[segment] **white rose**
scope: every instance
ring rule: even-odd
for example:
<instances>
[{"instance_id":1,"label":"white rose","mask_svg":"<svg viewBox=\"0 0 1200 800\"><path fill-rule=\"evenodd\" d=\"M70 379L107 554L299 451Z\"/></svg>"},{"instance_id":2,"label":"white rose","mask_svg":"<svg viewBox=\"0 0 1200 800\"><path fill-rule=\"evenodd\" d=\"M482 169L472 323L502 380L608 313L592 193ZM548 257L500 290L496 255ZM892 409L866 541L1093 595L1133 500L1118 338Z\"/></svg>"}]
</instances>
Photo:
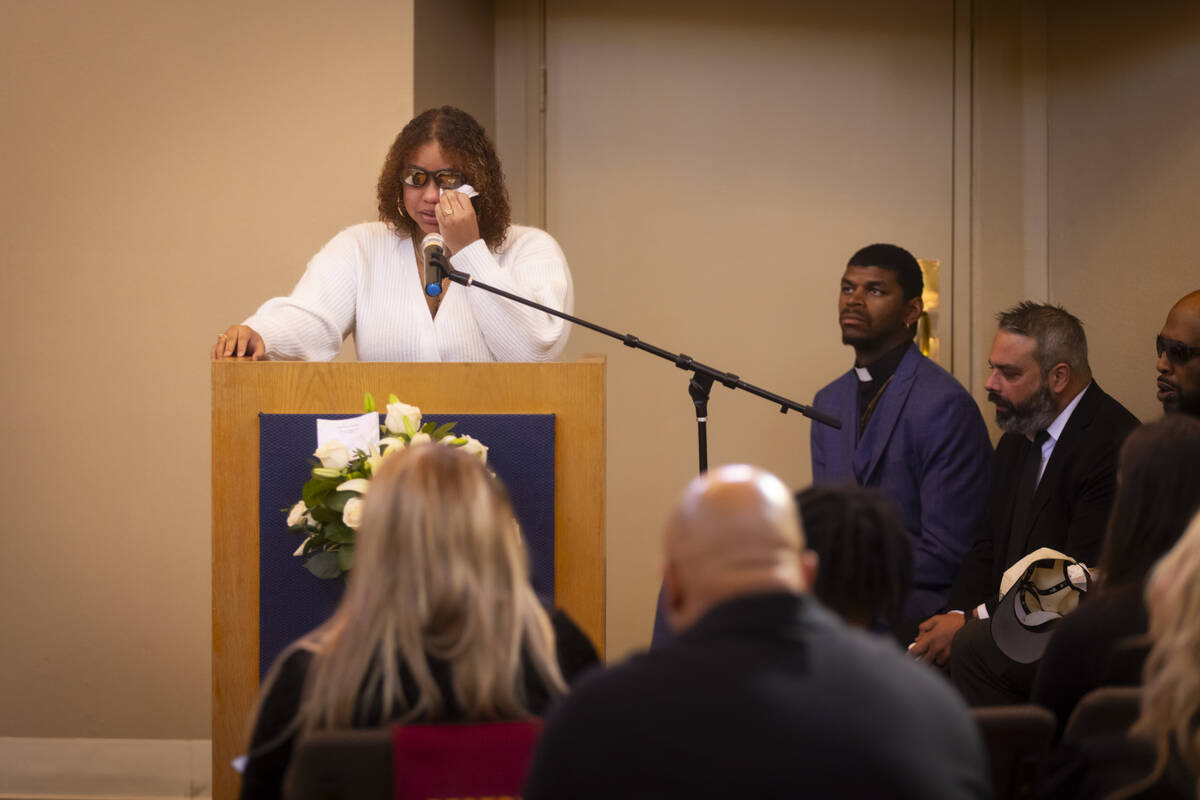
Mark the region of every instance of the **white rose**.
<instances>
[{"instance_id":1,"label":"white rose","mask_svg":"<svg viewBox=\"0 0 1200 800\"><path fill-rule=\"evenodd\" d=\"M361 523L363 511L363 500L357 496L348 500L345 505L343 511L343 523L348 527L356 530Z\"/></svg>"},{"instance_id":2,"label":"white rose","mask_svg":"<svg viewBox=\"0 0 1200 800\"><path fill-rule=\"evenodd\" d=\"M361 495L365 495L370 485L370 481L362 478L358 478L343 482L335 488L338 491L352 491Z\"/></svg>"},{"instance_id":3,"label":"white rose","mask_svg":"<svg viewBox=\"0 0 1200 800\"><path fill-rule=\"evenodd\" d=\"M385 426L390 433L407 433L411 435L417 431L421 424L422 414L418 407L399 402L387 404L387 415L385 421Z\"/></svg>"},{"instance_id":4,"label":"white rose","mask_svg":"<svg viewBox=\"0 0 1200 800\"><path fill-rule=\"evenodd\" d=\"M292 507L287 518L287 525L289 528L297 526L303 523L306 519L308 510L305 503L302 499Z\"/></svg>"},{"instance_id":5,"label":"white rose","mask_svg":"<svg viewBox=\"0 0 1200 800\"><path fill-rule=\"evenodd\" d=\"M478 440L468 435L463 437L467 441L462 445L462 449L470 454L478 456L486 464L487 458L488 447L484 445Z\"/></svg>"},{"instance_id":6,"label":"white rose","mask_svg":"<svg viewBox=\"0 0 1200 800\"><path fill-rule=\"evenodd\" d=\"M306 545L313 537L311 536L302 541L300 545L293 554L293 556L302 556L304 553L304 549Z\"/></svg>"},{"instance_id":7,"label":"white rose","mask_svg":"<svg viewBox=\"0 0 1200 800\"><path fill-rule=\"evenodd\" d=\"M340 470L347 467L351 459L351 454L347 446L338 440L329 440L312 454L321 461L323 467Z\"/></svg>"},{"instance_id":8,"label":"white rose","mask_svg":"<svg viewBox=\"0 0 1200 800\"><path fill-rule=\"evenodd\" d=\"M410 441L409 446L415 446L421 444L429 443L433 440L430 435L425 433L417 433L412 436Z\"/></svg>"},{"instance_id":9,"label":"white rose","mask_svg":"<svg viewBox=\"0 0 1200 800\"><path fill-rule=\"evenodd\" d=\"M402 439L394 437L386 437L379 442L379 447L384 457L394 454L404 449L406 445Z\"/></svg>"}]
</instances>

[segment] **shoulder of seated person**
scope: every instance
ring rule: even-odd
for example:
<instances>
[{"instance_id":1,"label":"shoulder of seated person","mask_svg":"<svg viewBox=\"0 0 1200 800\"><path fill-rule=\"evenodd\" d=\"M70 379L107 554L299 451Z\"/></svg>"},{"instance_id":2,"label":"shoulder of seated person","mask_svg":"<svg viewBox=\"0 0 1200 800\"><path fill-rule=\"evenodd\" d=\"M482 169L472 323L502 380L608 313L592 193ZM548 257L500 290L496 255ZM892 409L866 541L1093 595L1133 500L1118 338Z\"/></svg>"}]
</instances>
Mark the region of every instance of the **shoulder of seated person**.
<instances>
[{"instance_id":1,"label":"shoulder of seated person","mask_svg":"<svg viewBox=\"0 0 1200 800\"><path fill-rule=\"evenodd\" d=\"M307 671L311 664L315 654L312 650L304 647L295 647L281 655L282 661L280 668L280 676L290 676L298 673L302 675Z\"/></svg>"}]
</instances>

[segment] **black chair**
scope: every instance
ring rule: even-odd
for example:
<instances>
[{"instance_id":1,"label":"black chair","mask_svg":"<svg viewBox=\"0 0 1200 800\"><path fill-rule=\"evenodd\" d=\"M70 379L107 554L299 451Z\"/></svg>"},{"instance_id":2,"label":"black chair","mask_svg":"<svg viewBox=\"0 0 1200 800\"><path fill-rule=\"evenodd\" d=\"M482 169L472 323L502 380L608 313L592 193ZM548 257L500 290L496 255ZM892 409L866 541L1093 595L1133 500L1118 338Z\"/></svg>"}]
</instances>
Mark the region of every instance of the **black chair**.
<instances>
[{"instance_id":1,"label":"black chair","mask_svg":"<svg viewBox=\"0 0 1200 800\"><path fill-rule=\"evenodd\" d=\"M519 797L532 753L541 732L540 719L507 722L397 725L375 730L318 731L302 740L295 749L284 784L283 797L289 800L405 800L434 797Z\"/></svg>"},{"instance_id":2,"label":"black chair","mask_svg":"<svg viewBox=\"0 0 1200 800\"><path fill-rule=\"evenodd\" d=\"M304 738L295 747L284 783L283 798L294 800L394 800L393 732L391 727L368 730L330 730L318 731Z\"/></svg>"},{"instance_id":3,"label":"black chair","mask_svg":"<svg viewBox=\"0 0 1200 800\"><path fill-rule=\"evenodd\" d=\"M1088 737L1110 735L1123 735L1130 729L1140 713L1141 687L1107 686L1092 690L1081 699L1069 718L1063 736L1064 742L1077 742Z\"/></svg>"},{"instance_id":4,"label":"black chair","mask_svg":"<svg viewBox=\"0 0 1200 800\"><path fill-rule=\"evenodd\" d=\"M971 713L981 733L990 762L995 800L1015 800L1029 797L1032 791L1034 778L1039 767L1047 755L1057 724L1055 715L1043 707L1031 705L972 707Z\"/></svg>"}]
</instances>

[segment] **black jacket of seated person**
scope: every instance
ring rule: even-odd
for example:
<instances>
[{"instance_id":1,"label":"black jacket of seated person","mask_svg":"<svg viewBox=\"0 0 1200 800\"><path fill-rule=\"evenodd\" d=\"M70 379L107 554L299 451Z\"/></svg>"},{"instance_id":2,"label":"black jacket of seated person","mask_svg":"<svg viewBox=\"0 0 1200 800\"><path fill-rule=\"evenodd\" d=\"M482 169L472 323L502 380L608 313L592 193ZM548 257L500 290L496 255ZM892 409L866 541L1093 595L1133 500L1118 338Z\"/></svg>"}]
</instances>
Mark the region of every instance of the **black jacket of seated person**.
<instances>
[{"instance_id":1,"label":"black jacket of seated person","mask_svg":"<svg viewBox=\"0 0 1200 800\"><path fill-rule=\"evenodd\" d=\"M739 597L713 608L692 626L650 652L581 680L550 714L536 751L524 800L640 798L904 798L970 800L992 795L983 746L964 705L941 676L905 657L892 640L848 628L809 595L773 593Z\"/></svg>"},{"instance_id":2,"label":"black jacket of seated person","mask_svg":"<svg viewBox=\"0 0 1200 800\"><path fill-rule=\"evenodd\" d=\"M1140 421L1092 381L1067 422L1047 462L1032 499L1026 529L1015 533L1011 530L1019 480L1032 442L1018 433L1005 433L997 444L993 465L993 483L986 514L972 549L967 553L950 595L948 608L969 612L984 602L990 615L999 601L999 589L1004 571L1023 556L1041 547L1050 547L1092 566L1100 555L1107 520L1115 497L1118 452L1125 438Z\"/></svg>"},{"instance_id":3,"label":"black jacket of seated person","mask_svg":"<svg viewBox=\"0 0 1200 800\"><path fill-rule=\"evenodd\" d=\"M1139 424L1137 419L1092 380L1064 425L1031 499L1024 529L1012 531L1020 475L1033 444L1019 433L1006 433L997 444L988 512L972 549L967 555L950 596L950 608L969 612L984 602L990 615L996 609L1003 572L1021 557L1041 547L1050 547L1089 565L1095 565L1100 554L1107 521L1115 497L1118 454L1125 437ZM953 682L971 706L1028 703L1037 666L1013 661L996 646L990 630L991 620L968 620L952 641L950 671Z\"/></svg>"},{"instance_id":4,"label":"black jacket of seated person","mask_svg":"<svg viewBox=\"0 0 1200 800\"><path fill-rule=\"evenodd\" d=\"M249 759L242 777L240 797L244 800L276 800L281 797L283 780L290 762L295 742L293 737L288 737L276 746L264 749L264 745L281 735L293 721L299 709L304 683L314 654L304 650L294 650L285 659L277 679L263 699L251 740ZM570 683L599 662L595 648L581 629L562 611L556 609L549 612L555 635L557 656L564 679ZM464 722L468 720L455 699L448 663L430 658L430 669L444 700L444 715L437 722ZM551 704L551 697L528 660L523 658L524 689L529 712L538 716L545 715ZM382 726L403 713L399 708L392 715L383 715L376 711L365 716L358 727L371 728ZM417 694L417 686L406 670L401 676L405 696L412 697Z\"/></svg>"},{"instance_id":5,"label":"black jacket of seated person","mask_svg":"<svg viewBox=\"0 0 1200 800\"><path fill-rule=\"evenodd\" d=\"M1060 737L1071 714L1085 694L1102 686L1139 686L1149 645L1144 637L1149 629L1141 582L1106 592L1097 590L1095 598L1088 598L1059 625L1049 643L1037 670L1031 701L1052 710L1057 718Z\"/></svg>"}]
</instances>

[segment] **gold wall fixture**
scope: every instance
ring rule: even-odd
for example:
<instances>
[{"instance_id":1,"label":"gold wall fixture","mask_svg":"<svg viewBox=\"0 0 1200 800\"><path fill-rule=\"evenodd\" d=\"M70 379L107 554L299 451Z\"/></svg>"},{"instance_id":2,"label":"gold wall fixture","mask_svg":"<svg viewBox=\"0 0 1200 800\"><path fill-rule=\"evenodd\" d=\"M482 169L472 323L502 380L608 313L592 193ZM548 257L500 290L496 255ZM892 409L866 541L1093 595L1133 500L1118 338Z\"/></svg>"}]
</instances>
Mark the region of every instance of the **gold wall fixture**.
<instances>
[{"instance_id":1,"label":"gold wall fixture","mask_svg":"<svg viewBox=\"0 0 1200 800\"><path fill-rule=\"evenodd\" d=\"M917 323L916 340L923 354L934 361L938 360L940 347L939 326L939 280L940 260L932 259L917 259L923 273L924 287L922 297L924 309Z\"/></svg>"}]
</instances>

